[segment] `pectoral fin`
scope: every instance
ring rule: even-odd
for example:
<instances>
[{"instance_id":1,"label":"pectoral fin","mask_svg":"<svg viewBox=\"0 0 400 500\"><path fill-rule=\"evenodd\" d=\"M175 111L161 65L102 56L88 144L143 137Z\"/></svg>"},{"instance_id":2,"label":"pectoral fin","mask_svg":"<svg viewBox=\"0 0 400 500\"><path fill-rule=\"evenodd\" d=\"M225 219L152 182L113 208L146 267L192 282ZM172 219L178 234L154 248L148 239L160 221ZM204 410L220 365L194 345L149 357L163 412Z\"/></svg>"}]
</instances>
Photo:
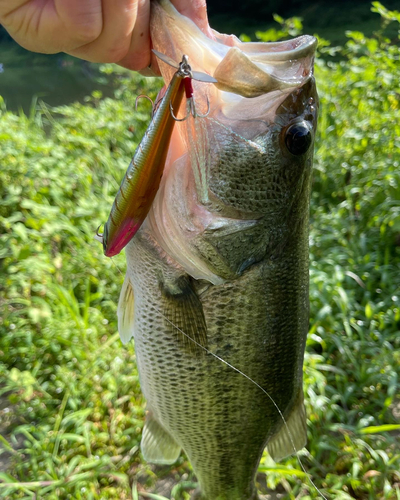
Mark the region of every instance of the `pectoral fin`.
<instances>
[{"instance_id":1,"label":"pectoral fin","mask_svg":"<svg viewBox=\"0 0 400 500\"><path fill-rule=\"evenodd\" d=\"M148 413L143 431L141 443L141 451L146 461L155 464L173 464L178 458L180 454L181 448L167 432L153 417L150 412Z\"/></svg>"},{"instance_id":2,"label":"pectoral fin","mask_svg":"<svg viewBox=\"0 0 400 500\"><path fill-rule=\"evenodd\" d=\"M117 311L118 323L118 328L121 340L124 345L130 340L133 335L134 313L134 298L132 286L128 276L126 276L122 287L119 299Z\"/></svg>"},{"instance_id":3,"label":"pectoral fin","mask_svg":"<svg viewBox=\"0 0 400 500\"><path fill-rule=\"evenodd\" d=\"M173 283L165 284L162 291L162 311L172 330L184 348L194 355L202 355L205 351L201 347L207 347L207 329L202 304L193 287L189 278L181 275L180 279Z\"/></svg>"},{"instance_id":4,"label":"pectoral fin","mask_svg":"<svg viewBox=\"0 0 400 500\"><path fill-rule=\"evenodd\" d=\"M287 419L287 426L283 424L279 430L270 440L267 445L267 450L273 459L275 461L279 461L301 449L307 444L307 437L306 414L304 404L304 396L301 388L301 394L296 405L293 407L292 411Z\"/></svg>"}]
</instances>

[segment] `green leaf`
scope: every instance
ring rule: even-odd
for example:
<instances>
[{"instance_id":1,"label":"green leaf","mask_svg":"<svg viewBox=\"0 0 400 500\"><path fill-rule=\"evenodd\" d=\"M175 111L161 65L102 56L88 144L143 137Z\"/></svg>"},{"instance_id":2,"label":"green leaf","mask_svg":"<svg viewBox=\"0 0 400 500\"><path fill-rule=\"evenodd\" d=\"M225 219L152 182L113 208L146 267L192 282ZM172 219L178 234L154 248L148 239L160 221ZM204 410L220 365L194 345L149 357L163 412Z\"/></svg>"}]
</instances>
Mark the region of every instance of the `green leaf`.
<instances>
[{"instance_id":1,"label":"green leaf","mask_svg":"<svg viewBox=\"0 0 400 500\"><path fill-rule=\"evenodd\" d=\"M144 497L145 498L149 498L155 500L168 500L167 498L156 494L144 492L140 492L140 496Z\"/></svg>"},{"instance_id":2,"label":"green leaf","mask_svg":"<svg viewBox=\"0 0 400 500\"><path fill-rule=\"evenodd\" d=\"M400 424L384 424L386 425L374 426L369 426L362 429L359 429L358 432L362 434L375 434L385 432L400 430Z\"/></svg>"}]
</instances>

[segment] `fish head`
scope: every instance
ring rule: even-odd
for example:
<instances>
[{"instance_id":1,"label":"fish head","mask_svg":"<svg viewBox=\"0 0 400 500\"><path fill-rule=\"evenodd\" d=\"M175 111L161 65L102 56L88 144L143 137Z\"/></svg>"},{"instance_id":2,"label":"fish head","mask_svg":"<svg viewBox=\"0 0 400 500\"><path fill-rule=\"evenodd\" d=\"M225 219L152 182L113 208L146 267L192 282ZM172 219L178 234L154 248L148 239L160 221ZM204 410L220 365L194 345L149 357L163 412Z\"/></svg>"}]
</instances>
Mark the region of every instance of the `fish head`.
<instances>
[{"instance_id":1,"label":"fish head","mask_svg":"<svg viewBox=\"0 0 400 500\"><path fill-rule=\"evenodd\" d=\"M205 136L211 138L214 145L211 152L204 154L202 164L206 187L200 195L203 201L210 209L228 217L250 219L268 218L272 224L274 220L280 220L296 204L304 205L309 196L309 183L311 176L313 149L317 122L318 102L314 78L310 75L305 82L296 87L270 91L257 97L248 98L225 92L220 92L220 103L225 96L226 105L222 105L217 111L214 107L209 116L210 122ZM195 136L194 129L190 135Z\"/></svg>"},{"instance_id":2,"label":"fish head","mask_svg":"<svg viewBox=\"0 0 400 500\"><path fill-rule=\"evenodd\" d=\"M288 41L268 43L242 42L234 36L222 35L213 30L204 33L189 19L179 14L168 0L160 0L152 4L151 31L154 48L178 63L186 53L191 69L211 75L217 83L193 82L193 100L200 117L190 117L177 125L172 141L171 151L180 150L180 158L172 153L167 163L161 189L152 215L153 227L164 225L167 229L158 231L159 240L168 253L180 262L184 260L178 253L189 253L190 241L230 224L237 228L236 221L262 221L265 233L273 234L274 246L282 246L279 238L287 240L289 233L299 226L299 222L308 220L313 147L317 124L318 100L313 73L314 58L317 41L313 36L304 35ZM170 80L175 70L171 65L159 62L161 72L166 82ZM193 273L193 266L189 265L193 277L205 277L202 273ZM181 237L181 245L172 242L172 233L175 238Z\"/></svg>"}]
</instances>

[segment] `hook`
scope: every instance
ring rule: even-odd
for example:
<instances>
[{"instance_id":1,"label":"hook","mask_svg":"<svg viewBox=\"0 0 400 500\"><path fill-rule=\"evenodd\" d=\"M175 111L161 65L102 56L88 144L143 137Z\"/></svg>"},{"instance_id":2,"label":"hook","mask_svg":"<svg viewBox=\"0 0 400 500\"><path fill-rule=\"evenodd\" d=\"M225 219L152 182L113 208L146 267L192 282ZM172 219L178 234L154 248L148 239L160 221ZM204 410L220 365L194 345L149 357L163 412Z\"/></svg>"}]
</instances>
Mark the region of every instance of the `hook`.
<instances>
[{"instance_id":1,"label":"hook","mask_svg":"<svg viewBox=\"0 0 400 500\"><path fill-rule=\"evenodd\" d=\"M153 113L154 115L157 110L159 105L163 99L163 96L159 98L154 104L153 111Z\"/></svg>"},{"instance_id":2,"label":"hook","mask_svg":"<svg viewBox=\"0 0 400 500\"><path fill-rule=\"evenodd\" d=\"M141 98L145 98L145 99L149 100L152 106L152 118L153 118L155 110L155 106L153 100L148 96L143 94L138 96L137 96L135 100L135 110L137 111L138 100Z\"/></svg>"},{"instance_id":3,"label":"hook","mask_svg":"<svg viewBox=\"0 0 400 500\"><path fill-rule=\"evenodd\" d=\"M99 241L99 242L103 243L103 234L101 233L99 233L99 228L100 230L101 225L99 225L96 231L95 240Z\"/></svg>"},{"instance_id":4,"label":"hook","mask_svg":"<svg viewBox=\"0 0 400 500\"><path fill-rule=\"evenodd\" d=\"M180 119L175 116L173 110L171 102L170 103L170 111L172 116L175 121L181 122L187 120L191 112L191 109L189 108L187 113L185 117ZM190 100L189 98L188 102L188 104Z\"/></svg>"},{"instance_id":5,"label":"hook","mask_svg":"<svg viewBox=\"0 0 400 500\"><path fill-rule=\"evenodd\" d=\"M192 97L187 100L187 106L188 110L187 113L185 117L180 119L175 116L172 108L172 104L170 102L170 111L173 118L176 121L182 122L188 119L190 114L195 118L199 117L200 118L204 118L208 116L210 112L210 105L209 101L208 96L206 96L207 102L207 109L206 113L202 114L198 113L196 109L195 101Z\"/></svg>"},{"instance_id":6,"label":"hook","mask_svg":"<svg viewBox=\"0 0 400 500\"><path fill-rule=\"evenodd\" d=\"M210 112L210 105L209 101L208 96L206 96L207 102L207 110L205 114L203 114L197 113L194 98L190 99L190 106L192 114L192 115L195 119L197 117L204 118L208 116Z\"/></svg>"}]
</instances>

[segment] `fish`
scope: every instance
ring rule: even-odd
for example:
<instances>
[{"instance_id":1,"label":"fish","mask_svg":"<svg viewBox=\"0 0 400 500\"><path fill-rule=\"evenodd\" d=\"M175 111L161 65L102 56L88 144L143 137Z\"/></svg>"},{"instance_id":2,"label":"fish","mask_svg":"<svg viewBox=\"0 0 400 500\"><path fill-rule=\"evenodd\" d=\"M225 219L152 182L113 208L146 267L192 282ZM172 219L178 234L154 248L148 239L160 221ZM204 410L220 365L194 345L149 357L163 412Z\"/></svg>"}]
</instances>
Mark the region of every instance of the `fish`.
<instances>
[{"instance_id":1,"label":"fish","mask_svg":"<svg viewBox=\"0 0 400 500\"><path fill-rule=\"evenodd\" d=\"M264 448L276 462L306 446L307 434L302 371L309 316L309 285L308 240L313 147L317 124L318 99L313 72L316 38L305 35L286 41L267 43L242 42L233 36L220 34L211 29L204 33L188 18L178 13L168 0L158 0L151 3L151 37L154 48L176 61L185 53L196 68L213 76L217 82L206 86L193 81L195 106L202 115L208 103L210 110L206 117L190 117L174 127L160 186L144 223L126 247L127 270L118 305L118 324L122 342L134 341L141 388L147 402L146 418L141 441L143 459L156 464L173 464L184 450L200 485L192 498L204 500L256 500L255 474ZM160 69L165 82L170 81L174 69L160 61Z\"/></svg>"},{"instance_id":2,"label":"fish","mask_svg":"<svg viewBox=\"0 0 400 500\"><path fill-rule=\"evenodd\" d=\"M117 255L129 242L140 228L146 217L157 192L161 180L174 125L177 120L173 112L178 113L184 92L189 102L193 99L193 89L191 83L192 78L205 82L217 82L207 74L192 71L184 54L179 65L156 51L156 55L177 69L172 78L156 110L148 128L138 147L121 183L102 234L97 233L96 237L103 245L104 254L109 257Z\"/></svg>"}]
</instances>

